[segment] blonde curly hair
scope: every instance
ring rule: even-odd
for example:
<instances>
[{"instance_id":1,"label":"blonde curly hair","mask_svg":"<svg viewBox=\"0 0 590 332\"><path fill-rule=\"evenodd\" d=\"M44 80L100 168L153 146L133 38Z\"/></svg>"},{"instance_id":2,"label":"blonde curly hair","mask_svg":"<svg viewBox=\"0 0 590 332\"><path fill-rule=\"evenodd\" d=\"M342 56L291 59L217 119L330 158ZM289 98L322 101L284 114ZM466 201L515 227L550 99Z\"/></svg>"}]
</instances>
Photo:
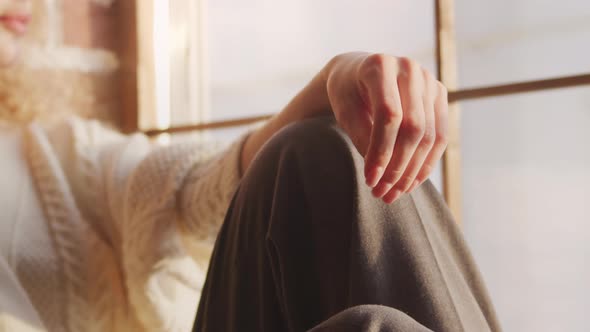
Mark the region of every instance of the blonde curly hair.
<instances>
[{"instance_id":1,"label":"blonde curly hair","mask_svg":"<svg viewBox=\"0 0 590 332\"><path fill-rule=\"evenodd\" d=\"M19 63L8 67L0 68L0 121L11 124L20 125L33 121L50 122L68 115L97 118L116 126L119 124L119 115L118 62L115 54L105 50L88 50L62 45L56 45L50 36L57 27L52 26L48 17L52 16L50 8L53 2L45 0L34 0L33 19L30 31L22 46L22 52Z\"/></svg>"},{"instance_id":2,"label":"blonde curly hair","mask_svg":"<svg viewBox=\"0 0 590 332\"><path fill-rule=\"evenodd\" d=\"M17 124L23 124L33 121L47 122L73 114L83 117L89 117L101 119L114 124L118 124L118 91L113 83L117 78L117 73L85 73L74 70L54 69L38 69L21 65L0 70L0 121Z\"/></svg>"}]
</instances>

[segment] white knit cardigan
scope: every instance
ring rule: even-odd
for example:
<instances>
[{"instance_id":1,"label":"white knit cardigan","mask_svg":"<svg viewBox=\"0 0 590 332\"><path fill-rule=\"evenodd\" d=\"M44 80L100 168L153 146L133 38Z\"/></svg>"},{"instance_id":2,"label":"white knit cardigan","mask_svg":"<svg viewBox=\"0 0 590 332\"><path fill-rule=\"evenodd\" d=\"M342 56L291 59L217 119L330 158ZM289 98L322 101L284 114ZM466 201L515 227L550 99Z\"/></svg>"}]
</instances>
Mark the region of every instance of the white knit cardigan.
<instances>
[{"instance_id":1,"label":"white knit cardigan","mask_svg":"<svg viewBox=\"0 0 590 332\"><path fill-rule=\"evenodd\" d=\"M142 135L125 136L105 128L97 122L73 118L49 128L33 124L24 133L24 150L45 219L38 222L47 225L49 245L29 243L26 248L15 248L16 253L27 251L15 273L47 330L74 332L97 331L189 331L192 326L213 243L239 179L239 159L243 138L224 150L208 145L189 143L158 147ZM35 260L36 252L43 254L38 257L52 257L43 261Z\"/></svg>"}]
</instances>

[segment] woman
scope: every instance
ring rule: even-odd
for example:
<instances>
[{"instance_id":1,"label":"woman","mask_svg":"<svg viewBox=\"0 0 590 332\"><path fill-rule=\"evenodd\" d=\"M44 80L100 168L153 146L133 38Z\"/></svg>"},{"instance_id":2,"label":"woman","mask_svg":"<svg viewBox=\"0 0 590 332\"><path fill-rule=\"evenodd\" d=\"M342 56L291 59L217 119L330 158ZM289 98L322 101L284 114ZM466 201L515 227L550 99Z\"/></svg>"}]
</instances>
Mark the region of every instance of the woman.
<instances>
[{"instance_id":1,"label":"woman","mask_svg":"<svg viewBox=\"0 0 590 332\"><path fill-rule=\"evenodd\" d=\"M32 327L54 331L188 331L259 331L300 330L469 331L499 330L493 310L472 259L442 200L427 179L446 147L446 89L414 61L380 54L351 53L335 56L283 110L257 130L245 135L226 150L215 151L190 143L158 148L142 135L124 136L91 122L70 118L48 127L33 123L21 129L5 125L0 138L4 163L2 199L2 268L6 275L9 303L20 303L14 315ZM7 66L17 57L19 40L27 27L31 3L25 0L0 0L0 60ZM206 282L203 275L212 256ZM195 321L197 298L201 297Z\"/></svg>"}]
</instances>

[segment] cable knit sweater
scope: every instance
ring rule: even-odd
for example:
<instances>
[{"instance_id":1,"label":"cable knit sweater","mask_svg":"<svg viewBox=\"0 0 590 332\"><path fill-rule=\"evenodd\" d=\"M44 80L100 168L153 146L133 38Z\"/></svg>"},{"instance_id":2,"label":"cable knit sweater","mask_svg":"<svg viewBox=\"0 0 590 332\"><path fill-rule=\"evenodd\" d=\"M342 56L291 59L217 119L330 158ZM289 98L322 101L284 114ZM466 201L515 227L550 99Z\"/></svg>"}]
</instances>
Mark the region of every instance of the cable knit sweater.
<instances>
[{"instance_id":1,"label":"cable knit sweater","mask_svg":"<svg viewBox=\"0 0 590 332\"><path fill-rule=\"evenodd\" d=\"M88 331L189 331L193 322L213 243L239 179L239 157L243 138L226 149L193 143L175 144L164 147L156 146L142 135L125 136L105 128L96 122L73 118L47 129L35 124L16 134L15 140L27 166L22 184L0 190L1 199L9 202L12 194L14 214L2 213L1 228L9 229L10 244L1 246L9 266L42 323L41 330L81 332Z\"/></svg>"}]
</instances>

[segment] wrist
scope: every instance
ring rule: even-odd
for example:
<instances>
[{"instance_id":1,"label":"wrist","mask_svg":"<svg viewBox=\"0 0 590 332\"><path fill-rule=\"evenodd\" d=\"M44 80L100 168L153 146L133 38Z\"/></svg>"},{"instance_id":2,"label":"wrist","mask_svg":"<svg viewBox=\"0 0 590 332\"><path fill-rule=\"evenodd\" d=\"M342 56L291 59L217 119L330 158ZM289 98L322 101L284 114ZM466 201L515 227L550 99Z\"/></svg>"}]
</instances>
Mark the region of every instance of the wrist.
<instances>
[{"instance_id":1,"label":"wrist","mask_svg":"<svg viewBox=\"0 0 590 332\"><path fill-rule=\"evenodd\" d=\"M294 97L278 116L279 121L288 123L291 122L298 121L323 115L331 114L331 108L327 90L327 85L324 71L322 70Z\"/></svg>"},{"instance_id":2,"label":"wrist","mask_svg":"<svg viewBox=\"0 0 590 332\"><path fill-rule=\"evenodd\" d=\"M346 72L356 71L360 65L371 53L363 52L351 52L347 53L343 53L336 56L331 59L322 70L322 74L326 83L335 76L338 76Z\"/></svg>"}]
</instances>

